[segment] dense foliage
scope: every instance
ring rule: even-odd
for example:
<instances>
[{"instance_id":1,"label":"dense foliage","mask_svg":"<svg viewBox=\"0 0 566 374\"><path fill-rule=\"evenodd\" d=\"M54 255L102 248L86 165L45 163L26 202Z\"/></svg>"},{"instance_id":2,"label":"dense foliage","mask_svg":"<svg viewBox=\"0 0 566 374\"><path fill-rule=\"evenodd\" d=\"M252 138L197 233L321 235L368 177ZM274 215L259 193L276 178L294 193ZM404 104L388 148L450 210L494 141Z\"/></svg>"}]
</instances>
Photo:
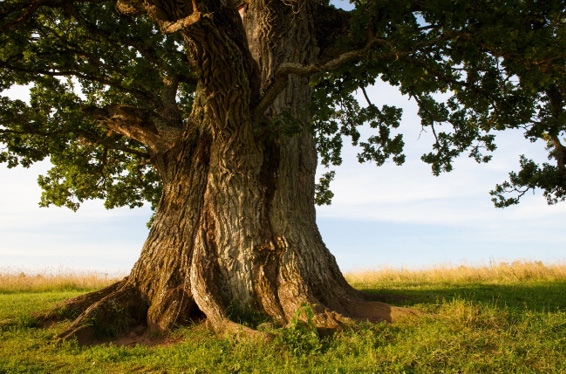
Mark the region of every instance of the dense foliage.
<instances>
[{"instance_id":1,"label":"dense foliage","mask_svg":"<svg viewBox=\"0 0 566 374\"><path fill-rule=\"evenodd\" d=\"M396 163L403 163L402 142L399 136L390 139L390 130L398 127L401 113L398 108L385 107L378 109L365 94L364 88L380 79L394 86L417 102L422 126L431 130L435 138L433 150L421 158L431 165L434 174L452 170L453 159L464 152L479 162L490 161L490 152L496 149L495 132L510 129L523 129L526 140L546 142L550 163L539 164L521 155L521 171L510 173L510 180L498 186L492 192L494 204L501 207L517 203L526 191L541 188L550 204L566 199L566 150L564 146L566 125L565 101L566 87L566 26L566 2L560 1L367 1L357 2L348 35L343 43L356 43L360 49L367 45L367 58L323 77L317 85L325 94L316 93L315 102L319 108L327 108L325 114L315 118L323 164L341 164L340 151L343 136L350 136L353 143L361 145L360 161L373 160L379 164L391 155ZM379 129L378 134L361 143L357 125L368 124ZM363 109L357 101L357 97L365 97L367 104ZM377 149L368 147L368 143L378 145Z\"/></svg>"},{"instance_id":2,"label":"dense foliage","mask_svg":"<svg viewBox=\"0 0 566 374\"><path fill-rule=\"evenodd\" d=\"M566 199L565 97L566 93L566 2L559 0L467 0L457 1L417 0L353 1L355 8L345 14L346 22L337 38L337 47L345 51L358 51L358 57L313 75L312 126L323 166L340 165L342 143L346 137L360 148L359 162L372 161L380 165L390 158L399 165L404 161L402 135L395 132L402 115L402 109L374 104L364 88L380 80L395 86L418 103L422 126L431 130L435 138L433 149L421 158L432 166L433 174L452 170L454 158L465 152L479 162L487 162L496 146L494 132L520 128L528 141L543 140L547 145L550 162L541 164L521 155L521 169L492 191L496 206L514 205L526 191L541 188L550 204ZM8 0L0 3L0 90L16 85L30 85L31 100L28 104L3 95L0 100L0 161L11 167L30 164L49 157L54 167L39 181L44 190L42 203L77 208L83 200L93 198L105 199L107 207L138 206L146 201L156 204L160 194L160 179L151 165L148 150L141 143L110 131L99 114L115 105L129 106L152 116L163 115L166 95L176 95L177 111L181 115L190 113L196 82L195 75L189 67L181 38L176 33L164 35L144 14L119 14L113 1L36 1ZM334 173L326 173L318 186L317 203L328 203L333 195L327 188ZM372 128L370 137L361 137L360 125ZM277 132L278 136L293 136L293 127L287 131ZM277 119L288 124L293 120Z\"/></svg>"},{"instance_id":3,"label":"dense foliage","mask_svg":"<svg viewBox=\"0 0 566 374\"><path fill-rule=\"evenodd\" d=\"M135 18L117 15L111 2L67 4L61 8L40 8L26 23L4 29L1 38L1 88L5 89L15 84L31 86L29 104L3 96L1 101L0 134L1 140L6 146L0 155L0 160L12 167L19 164L25 166L48 157L54 166L46 176L40 177L39 182L43 188L42 205L52 204L77 209L81 202L90 198L104 198L108 208L126 205L133 207L148 201L155 204L160 196L160 180L149 164L149 156L143 144L113 133L98 123L95 115L88 115L93 109L119 104L132 106L145 110L149 115L162 105L163 78L174 75L179 81L178 93L180 109L190 110L194 79L186 64L179 38L175 35L164 37L146 17ZM9 12L11 1L1 5Z\"/></svg>"}]
</instances>

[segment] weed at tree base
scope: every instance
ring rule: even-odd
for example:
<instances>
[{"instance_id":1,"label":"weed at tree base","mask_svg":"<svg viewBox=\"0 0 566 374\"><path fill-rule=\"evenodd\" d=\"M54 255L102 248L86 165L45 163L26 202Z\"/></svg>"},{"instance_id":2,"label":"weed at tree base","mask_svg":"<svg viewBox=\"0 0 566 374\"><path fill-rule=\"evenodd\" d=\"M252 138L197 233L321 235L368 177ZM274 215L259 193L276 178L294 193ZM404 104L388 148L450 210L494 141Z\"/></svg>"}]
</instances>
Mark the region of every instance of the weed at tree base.
<instances>
[{"instance_id":1,"label":"weed at tree base","mask_svg":"<svg viewBox=\"0 0 566 374\"><path fill-rule=\"evenodd\" d=\"M289 324L283 328L276 330L276 334L275 343L280 346L290 350L295 355L306 355L318 353L323 347L322 342L314 322L314 313L310 304L304 303L297 309L294 316Z\"/></svg>"}]
</instances>

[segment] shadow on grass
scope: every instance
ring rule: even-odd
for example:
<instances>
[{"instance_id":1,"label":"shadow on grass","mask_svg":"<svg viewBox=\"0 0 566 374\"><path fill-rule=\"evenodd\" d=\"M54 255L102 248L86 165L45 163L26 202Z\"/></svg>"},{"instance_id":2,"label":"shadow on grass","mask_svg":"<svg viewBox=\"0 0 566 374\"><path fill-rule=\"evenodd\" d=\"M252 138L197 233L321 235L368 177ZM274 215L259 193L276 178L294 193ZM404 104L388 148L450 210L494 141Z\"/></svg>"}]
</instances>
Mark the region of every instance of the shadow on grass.
<instances>
[{"instance_id":1,"label":"shadow on grass","mask_svg":"<svg viewBox=\"0 0 566 374\"><path fill-rule=\"evenodd\" d=\"M566 281L527 282L522 283L506 284L496 284L476 283L453 285L455 284L443 284L425 283L414 285L400 285L394 288L359 288L364 291L373 294L380 294L391 295L391 304L410 307L420 304L437 304L442 301L459 300L472 301L476 303L503 306L537 312L556 311L557 309L566 310ZM395 296L406 296L401 299Z\"/></svg>"}]
</instances>

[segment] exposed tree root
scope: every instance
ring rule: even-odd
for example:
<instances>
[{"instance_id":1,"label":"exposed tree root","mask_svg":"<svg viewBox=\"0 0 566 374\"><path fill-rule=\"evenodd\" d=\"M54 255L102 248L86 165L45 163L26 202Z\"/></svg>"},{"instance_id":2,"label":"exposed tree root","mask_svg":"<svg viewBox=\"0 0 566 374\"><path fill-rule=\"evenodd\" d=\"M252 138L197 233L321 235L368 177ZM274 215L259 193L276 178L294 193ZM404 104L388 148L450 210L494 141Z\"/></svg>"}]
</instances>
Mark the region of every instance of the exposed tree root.
<instances>
[{"instance_id":1,"label":"exposed tree root","mask_svg":"<svg viewBox=\"0 0 566 374\"><path fill-rule=\"evenodd\" d=\"M215 325L213 327L217 334L222 335L228 335L236 338L237 339L248 340L267 341L271 341L274 336L270 332L262 331L248 327L242 324L234 322L230 320L226 319L220 324Z\"/></svg>"},{"instance_id":2,"label":"exposed tree root","mask_svg":"<svg viewBox=\"0 0 566 374\"><path fill-rule=\"evenodd\" d=\"M90 293L66 301L60 304L59 310L78 312L82 310L82 312L67 329L58 335L56 339L65 339L76 338L80 344L91 344L94 339L106 336L116 336L121 333L128 331L133 327L145 323L147 312L147 305L138 291L127 283L126 279L99 291Z\"/></svg>"},{"instance_id":3,"label":"exposed tree root","mask_svg":"<svg viewBox=\"0 0 566 374\"><path fill-rule=\"evenodd\" d=\"M331 331L339 329L344 326L354 324L358 321L396 323L420 316L421 313L413 309L398 307L383 302L373 301L368 301L355 297L351 297L339 303L343 306L337 311L316 303L306 303L311 307L313 315L312 319L316 327L324 331ZM308 315L297 313L300 320L305 320ZM297 306L295 310L300 310L301 306Z\"/></svg>"},{"instance_id":4,"label":"exposed tree root","mask_svg":"<svg viewBox=\"0 0 566 374\"><path fill-rule=\"evenodd\" d=\"M122 280L100 290L77 296L60 302L51 309L45 312L40 312L35 315L41 322L46 323L54 320L58 320L72 318L74 319L95 303L114 292L125 284L127 278Z\"/></svg>"},{"instance_id":5,"label":"exposed tree root","mask_svg":"<svg viewBox=\"0 0 566 374\"><path fill-rule=\"evenodd\" d=\"M71 299L59 304L58 308L66 308L66 314L69 310L82 312L67 329L58 335L56 339L69 339L76 338L79 344L103 343L113 339L124 344L153 344L146 336L151 331L162 330L155 326L148 326L148 306L135 288L122 281L107 288ZM353 297L348 301L346 310L339 313L319 304L295 304L293 317L300 321L313 323L321 335L328 335L346 326L352 325L359 321L395 323L420 316L420 312L406 308L392 306L383 302L371 301L363 301ZM219 308L215 308L216 312L207 317L207 325L220 335L228 335L237 339L271 341L275 335L270 331L261 331L230 320L226 313ZM311 317L300 310L308 305L312 313ZM49 315L51 320L58 319L53 311ZM282 326L277 320L273 326ZM182 320L187 320L184 315ZM292 319L286 319L288 323Z\"/></svg>"},{"instance_id":6,"label":"exposed tree root","mask_svg":"<svg viewBox=\"0 0 566 374\"><path fill-rule=\"evenodd\" d=\"M230 312L219 288L220 282L214 270L203 266L192 268L188 279L179 279L168 286L158 286L159 292L150 298L132 280L127 278L101 290L76 297L59 303L55 309L43 315L43 321L75 318L71 325L57 336L58 340L76 338L80 344L91 344L96 341L104 341L103 337L121 338L132 329L139 331L170 331L176 324L185 324L199 318L205 317L208 325L220 335L229 334L237 339L272 340L272 333L248 327L238 322L239 317ZM337 275L334 279L331 275L322 287L320 281L315 288L296 273L285 282L270 281L270 287L256 288L257 296L252 312L264 315L272 321L274 326L283 327L292 321L302 321L316 327L321 334L326 335L359 321L395 323L421 315L417 311L392 305L376 300L382 297L364 293L351 287Z\"/></svg>"},{"instance_id":7,"label":"exposed tree root","mask_svg":"<svg viewBox=\"0 0 566 374\"><path fill-rule=\"evenodd\" d=\"M62 302L52 311L45 314L44 320L52 319L75 318L71 325L56 337L60 339L76 338L80 344L91 344L105 336L120 337L132 329L147 331L169 331L179 324L184 324L205 317L208 325L220 335L228 334L238 339L271 340L274 334L242 325L237 309L239 300L226 298L226 284L220 276L213 258L207 260L202 253L193 252L204 257L196 259L199 265L168 273L177 275L168 277L164 280L152 278L137 283L132 276L101 290L76 297ZM244 315L246 310L264 316L272 321L274 326L283 327L293 321L302 321L318 329L320 333L325 335L359 321L394 323L418 316L418 312L410 309L398 307L376 300L382 297L364 293L351 287L344 279L335 266L331 264L328 272L320 272L320 276L312 277L311 273L299 271L292 267L277 266L271 271L258 272L255 279L256 285L252 294L255 298L242 305ZM160 275L160 271L152 272L148 270L145 274ZM236 308L236 315L230 309L234 304Z\"/></svg>"},{"instance_id":8,"label":"exposed tree root","mask_svg":"<svg viewBox=\"0 0 566 374\"><path fill-rule=\"evenodd\" d=\"M350 315L353 319L372 322L386 322L390 323L401 322L411 318L418 317L421 313L413 309L393 306L389 304L375 301L355 302L353 301L349 306Z\"/></svg>"}]
</instances>

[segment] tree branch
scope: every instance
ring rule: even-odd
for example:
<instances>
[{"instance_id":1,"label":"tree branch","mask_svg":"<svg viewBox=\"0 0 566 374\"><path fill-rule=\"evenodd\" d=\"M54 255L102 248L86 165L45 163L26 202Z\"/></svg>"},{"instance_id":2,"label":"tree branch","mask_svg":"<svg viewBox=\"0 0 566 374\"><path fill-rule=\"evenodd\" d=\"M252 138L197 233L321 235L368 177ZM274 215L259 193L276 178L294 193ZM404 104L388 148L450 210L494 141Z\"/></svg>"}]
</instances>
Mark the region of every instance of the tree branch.
<instances>
[{"instance_id":1,"label":"tree branch","mask_svg":"<svg viewBox=\"0 0 566 374\"><path fill-rule=\"evenodd\" d=\"M157 127L151 119L152 115L146 111L134 107L123 105L111 105L104 108L100 108L93 106L88 106L83 108L83 112L97 120L103 125L107 127L111 130L117 133L138 141L154 151L157 151L159 144L159 131Z\"/></svg>"},{"instance_id":2,"label":"tree branch","mask_svg":"<svg viewBox=\"0 0 566 374\"><path fill-rule=\"evenodd\" d=\"M204 17L209 17L212 15L208 13L204 14L196 10L188 16L178 20L174 22L167 21L163 22L158 22L161 31L165 34L170 34L186 29L195 24L199 21Z\"/></svg>"},{"instance_id":3,"label":"tree branch","mask_svg":"<svg viewBox=\"0 0 566 374\"><path fill-rule=\"evenodd\" d=\"M134 10L140 7L144 9L152 20L157 23L162 34L172 34L188 28L197 23L202 19L206 17L210 17L211 13L202 13L198 8L197 0L191 0L188 6L189 1L176 1L173 7L163 5L164 2L141 2L138 0L118 0L118 7L128 7ZM118 8L120 12L125 12L120 8Z\"/></svg>"},{"instance_id":4,"label":"tree branch","mask_svg":"<svg viewBox=\"0 0 566 374\"><path fill-rule=\"evenodd\" d=\"M370 41L366 47L362 49L343 53L336 58L323 64L317 64L305 65L289 62L280 64L274 75L274 80L263 96L256 108L254 114L254 122L260 122L265 112L273 103L278 96L286 87L288 83L288 76L292 74L303 77L309 77L316 73L325 72L329 72L338 68L348 63L358 61L365 57L374 43L381 42L385 42L377 39ZM372 58L383 60L397 59L401 56L406 56L409 52L402 53L394 52L392 53L384 53Z\"/></svg>"},{"instance_id":5,"label":"tree branch","mask_svg":"<svg viewBox=\"0 0 566 374\"><path fill-rule=\"evenodd\" d=\"M4 20L8 19L17 12L24 12L17 16L17 18L4 24L0 25L0 33L15 27L29 19L38 8L44 6L55 8L62 8L69 5L69 1L65 0L30 0L28 1L22 1L9 4L2 4L0 10L0 20L4 21ZM82 2L100 3L106 0L82 0Z\"/></svg>"},{"instance_id":6,"label":"tree branch","mask_svg":"<svg viewBox=\"0 0 566 374\"><path fill-rule=\"evenodd\" d=\"M440 153L442 148L435 128L435 123L437 122L434 118L434 116L426 106L423 102L420 95L416 93L412 92L414 93L411 93L410 97L414 98L418 105L420 109L425 111L429 116L431 120L431 128L433 135L435 139L435 143L438 149L439 154ZM423 125L422 131L424 131L424 127Z\"/></svg>"},{"instance_id":7,"label":"tree branch","mask_svg":"<svg viewBox=\"0 0 566 374\"><path fill-rule=\"evenodd\" d=\"M83 131L77 131L75 130L71 132L86 139L90 142L103 146L108 149L120 151L132 154L144 159L149 159L150 155L147 153L118 143L116 136L122 136L117 134L113 137L111 136L103 137L93 132ZM59 137L70 132L66 130L52 131L48 132L44 131L40 131L25 124L23 126L25 130L20 131L9 129L0 129L0 135L6 134L19 135L35 135L47 138L55 136Z\"/></svg>"},{"instance_id":8,"label":"tree branch","mask_svg":"<svg viewBox=\"0 0 566 374\"><path fill-rule=\"evenodd\" d=\"M128 36L122 36L118 39L117 35L109 30L103 29L88 21L86 17L81 12L74 10L73 15L77 21L87 29L92 35L96 35L105 40L135 48L146 60L157 66L161 69L170 73L174 72L167 64L163 58L159 56L159 51L152 45L143 42L143 39ZM186 58L185 54L179 52L177 56L179 60ZM123 13L125 12L121 11L119 12Z\"/></svg>"},{"instance_id":9,"label":"tree branch","mask_svg":"<svg viewBox=\"0 0 566 374\"><path fill-rule=\"evenodd\" d=\"M118 143L116 137L112 136L101 137L94 134L86 133L79 133L79 134L84 134L85 138L92 139L96 143L105 147L106 149L120 151L134 155L144 159L149 160L150 156L148 153L138 150L132 148ZM114 135L117 136L122 136L120 135Z\"/></svg>"},{"instance_id":10,"label":"tree branch","mask_svg":"<svg viewBox=\"0 0 566 374\"><path fill-rule=\"evenodd\" d=\"M15 71L26 73L43 75L53 77L75 77L87 80L88 81L101 83L131 94L142 101L147 100L153 102L154 98L149 92L146 92L139 89L131 89L123 87L122 81L115 79L111 79L103 75L87 74L79 70L67 69L63 70L59 70L55 67L51 67L48 69L35 68L31 69L17 63L17 57L14 64L2 64L1 67L6 67Z\"/></svg>"},{"instance_id":11,"label":"tree branch","mask_svg":"<svg viewBox=\"0 0 566 374\"><path fill-rule=\"evenodd\" d=\"M554 156L557 162L557 166L560 171L566 176L566 147L562 144L560 140L557 136L551 135L550 138L553 145L555 149Z\"/></svg>"},{"instance_id":12,"label":"tree branch","mask_svg":"<svg viewBox=\"0 0 566 374\"><path fill-rule=\"evenodd\" d=\"M342 65L360 58L365 50L365 49L345 53L323 65L314 64L308 65L304 65L296 63L282 63L277 69L274 75L274 80L270 87L269 87L257 106L254 113L254 120L256 123L260 122L267 108L272 105L275 100L286 87L288 83L288 75L293 74L303 77L309 77L314 74L320 72L328 72Z\"/></svg>"},{"instance_id":13,"label":"tree branch","mask_svg":"<svg viewBox=\"0 0 566 374\"><path fill-rule=\"evenodd\" d=\"M373 103L371 102L367 93L365 87L360 85L360 89L362 90L363 96L364 96L366 101L370 107L374 107Z\"/></svg>"},{"instance_id":14,"label":"tree branch","mask_svg":"<svg viewBox=\"0 0 566 374\"><path fill-rule=\"evenodd\" d=\"M23 4L19 4L20 8L18 9L18 5L14 5L14 7L19 10L21 9L25 9L24 13L16 19L1 26L0 27L0 32L3 32L20 24L26 21L35 11L41 4L41 0L34 0L25 5ZM6 17L5 12L1 12L2 18Z\"/></svg>"}]
</instances>

